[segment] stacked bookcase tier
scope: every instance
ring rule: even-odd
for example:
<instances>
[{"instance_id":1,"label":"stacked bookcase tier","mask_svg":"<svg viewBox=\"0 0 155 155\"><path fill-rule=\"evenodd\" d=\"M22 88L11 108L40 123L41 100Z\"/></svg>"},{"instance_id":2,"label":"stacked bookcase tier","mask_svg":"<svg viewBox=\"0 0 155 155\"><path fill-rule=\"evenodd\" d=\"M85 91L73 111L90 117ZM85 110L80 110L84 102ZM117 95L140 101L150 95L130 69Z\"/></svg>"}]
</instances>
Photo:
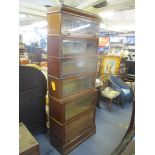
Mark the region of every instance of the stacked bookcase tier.
<instances>
[{"instance_id":1,"label":"stacked bookcase tier","mask_svg":"<svg viewBox=\"0 0 155 155\"><path fill-rule=\"evenodd\" d=\"M49 105L50 103L49 112L49 116L53 117L56 120L61 123L64 123L75 118L78 115L82 113L91 109L94 109L96 106L96 97L97 93L96 90L89 90L84 93L77 94L68 98L60 100L57 99L53 97L49 96Z\"/></svg>"},{"instance_id":2,"label":"stacked bookcase tier","mask_svg":"<svg viewBox=\"0 0 155 155\"><path fill-rule=\"evenodd\" d=\"M96 132L95 119L95 111L93 110L81 115L80 115L75 119L71 121L64 125L61 124L52 118L50 116L50 126L52 126L50 129L51 138L50 136L51 143L61 154L66 155L73 149Z\"/></svg>"},{"instance_id":3,"label":"stacked bookcase tier","mask_svg":"<svg viewBox=\"0 0 155 155\"><path fill-rule=\"evenodd\" d=\"M96 73L91 73L89 74L85 74L71 77L65 78L57 78L50 76L48 76L49 96L50 95L55 98L57 99L61 99L66 98L73 95L84 92L85 91L89 90L93 90L95 89L95 85Z\"/></svg>"},{"instance_id":4,"label":"stacked bookcase tier","mask_svg":"<svg viewBox=\"0 0 155 155\"><path fill-rule=\"evenodd\" d=\"M96 38L84 38L80 37L80 38L75 37L61 36L48 36L48 56L57 57L69 57L86 56L90 56L97 55L97 50L96 50L98 47L98 39Z\"/></svg>"},{"instance_id":5,"label":"stacked bookcase tier","mask_svg":"<svg viewBox=\"0 0 155 155\"><path fill-rule=\"evenodd\" d=\"M71 76L78 75L82 73L95 73L97 68L97 55L96 57L92 56L94 57L90 56L92 57L83 57L65 58L61 58L49 57L48 59L48 63L51 67L48 71L48 75L53 76L57 78L62 78Z\"/></svg>"},{"instance_id":6,"label":"stacked bookcase tier","mask_svg":"<svg viewBox=\"0 0 155 155\"><path fill-rule=\"evenodd\" d=\"M92 125L95 126L95 114L94 110L89 110L89 112L82 113L82 114L77 116L76 119L70 121L64 124L62 124L54 119L55 118L50 117L50 122L53 127L51 129L52 134L63 144L68 143L73 140L86 130L90 128L91 128Z\"/></svg>"},{"instance_id":7,"label":"stacked bookcase tier","mask_svg":"<svg viewBox=\"0 0 155 155\"><path fill-rule=\"evenodd\" d=\"M58 11L58 12L49 13L47 18L48 22L48 36L62 35L75 36L95 37L98 35L99 23L100 22L95 20L93 16L91 17L85 16L81 16L77 14L73 14L69 12L62 12Z\"/></svg>"}]
</instances>

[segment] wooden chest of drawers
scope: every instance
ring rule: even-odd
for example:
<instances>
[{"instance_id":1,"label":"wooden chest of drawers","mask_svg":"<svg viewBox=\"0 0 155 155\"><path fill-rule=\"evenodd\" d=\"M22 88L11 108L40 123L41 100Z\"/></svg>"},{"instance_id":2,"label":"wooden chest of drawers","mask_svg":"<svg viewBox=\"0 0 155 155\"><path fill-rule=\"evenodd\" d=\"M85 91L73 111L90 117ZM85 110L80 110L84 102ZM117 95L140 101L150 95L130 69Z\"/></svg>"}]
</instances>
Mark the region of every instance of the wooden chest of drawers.
<instances>
[{"instance_id":1,"label":"wooden chest of drawers","mask_svg":"<svg viewBox=\"0 0 155 155\"><path fill-rule=\"evenodd\" d=\"M58 7L49 8L47 17L48 21L48 77L49 99L49 108L50 130L51 142L54 147L62 154L66 154L90 136L96 132L95 123L96 98L95 83L96 75L97 59L98 37L98 31L100 19L99 16L80 10L63 5Z\"/></svg>"}]
</instances>

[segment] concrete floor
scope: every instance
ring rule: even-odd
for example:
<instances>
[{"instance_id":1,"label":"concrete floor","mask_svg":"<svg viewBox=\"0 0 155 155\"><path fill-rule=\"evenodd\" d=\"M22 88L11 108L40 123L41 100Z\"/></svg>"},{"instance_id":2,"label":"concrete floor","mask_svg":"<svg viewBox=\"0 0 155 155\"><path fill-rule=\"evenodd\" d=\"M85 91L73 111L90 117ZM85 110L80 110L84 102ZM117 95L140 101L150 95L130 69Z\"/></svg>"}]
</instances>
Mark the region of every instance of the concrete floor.
<instances>
[{"instance_id":1,"label":"concrete floor","mask_svg":"<svg viewBox=\"0 0 155 155\"><path fill-rule=\"evenodd\" d=\"M120 106L115 106L117 105L113 104L113 111L111 112L108 111L106 106L101 102L100 106L103 108L99 109L97 107L96 114L96 134L95 134L81 144L71 152L70 151L69 155L110 155L112 152L117 146L121 141L127 129L130 122L131 113L132 109L131 104L126 104L123 110ZM48 135L45 135L41 134L36 136L37 141L38 140L40 148L40 155L60 155L56 150L54 147L52 147L48 139Z\"/></svg>"}]
</instances>

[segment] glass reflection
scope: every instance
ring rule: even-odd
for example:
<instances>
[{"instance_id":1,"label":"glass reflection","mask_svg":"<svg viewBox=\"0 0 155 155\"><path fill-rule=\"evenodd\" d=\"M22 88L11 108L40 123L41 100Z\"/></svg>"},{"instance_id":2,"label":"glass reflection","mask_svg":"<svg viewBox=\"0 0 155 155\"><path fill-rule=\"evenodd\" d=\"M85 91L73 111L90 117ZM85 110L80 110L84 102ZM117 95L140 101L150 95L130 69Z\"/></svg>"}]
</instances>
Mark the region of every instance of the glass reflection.
<instances>
[{"instance_id":1,"label":"glass reflection","mask_svg":"<svg viewBox=\"0 0 155 155\"><path fill-rule=\"evenodd\" d=\"M77 99L77 101L72 102L66 105L65 110L65 119L67 120L72 117L90 108L93 104L93 97L89 95L87 95L87 96L81 99Z\"/></svg>"},{"instance_id":2,"label":"glass reflection","mask_svg":"<svg viewBox=\"0 0 155 155\"><path fill-rule=\"evenodd\" d=\"M91 41L90 42L82 41L78 41L74 40L76 41L70 40L63 40L62 51L62 55L65 56L72 56L81 55L96 54L97 49L96 48L96 42L94 41L95 42Z\"/></svg>"},{"instance_id":3,"label":"glass reflection","mask_svg":"<svg viewBox=\"0 0 155 155\"><path fill-rule=\"evenodd\" d=\"M96 36L96 34L98 30L98 24L94 22L88 22L80 20L67 18L63 18L63 20L62 33L75 33L84 34Z\"/></svg>"},{"instance_id":4,"label":"glass reflection","mask_svg":"<svg viewBox=\"0 0 155 155\"><path fill-rule=\"evenodd\" d=\"M70 60L70 59L66 61L63 61L62 64L62 76L72 75L77 74L84 72L96 72L97 62L97 58L82 58L80 59Z\"/></svg>"}]
</instances>

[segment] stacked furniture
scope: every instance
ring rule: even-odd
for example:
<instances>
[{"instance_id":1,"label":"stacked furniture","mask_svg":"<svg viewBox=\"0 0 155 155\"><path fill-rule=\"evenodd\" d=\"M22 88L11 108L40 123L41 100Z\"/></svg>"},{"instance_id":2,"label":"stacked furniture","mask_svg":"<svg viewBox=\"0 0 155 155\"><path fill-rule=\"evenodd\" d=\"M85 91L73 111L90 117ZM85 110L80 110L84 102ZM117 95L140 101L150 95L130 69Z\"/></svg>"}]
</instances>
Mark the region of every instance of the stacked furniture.
<instances>
[{"instance_id":1,"label":"stacked furniture","mask_svg":"<svg viewBox=\"0 0 155 155\"><path fill-rule=\"evenodd\" d=\"M124 104L129 103L131 103L132 102L133 94L132 90L123 80L116 76L111 76L109 80L110 80L111 86L113 89L120 92L120 94L119 98L121 106L124 108Z\"/></svg>"},{"instance_id":2,"label":"stacked furniture","mask_svg":"<svg viewBox=\"0 0 155 155\"><path fill-rule=\"evenodd\" d=\"M66 154L90 136L96 132L95 121L96 99L95 81L96 77L97 61L98 33L100 18L96 15L90 13L66 6L63 5L58 7L49 8L48 13L48 75L49 97L49 109L50 131L51 142L54 147L62 154Z\"/></svg>"}]
</instances>

